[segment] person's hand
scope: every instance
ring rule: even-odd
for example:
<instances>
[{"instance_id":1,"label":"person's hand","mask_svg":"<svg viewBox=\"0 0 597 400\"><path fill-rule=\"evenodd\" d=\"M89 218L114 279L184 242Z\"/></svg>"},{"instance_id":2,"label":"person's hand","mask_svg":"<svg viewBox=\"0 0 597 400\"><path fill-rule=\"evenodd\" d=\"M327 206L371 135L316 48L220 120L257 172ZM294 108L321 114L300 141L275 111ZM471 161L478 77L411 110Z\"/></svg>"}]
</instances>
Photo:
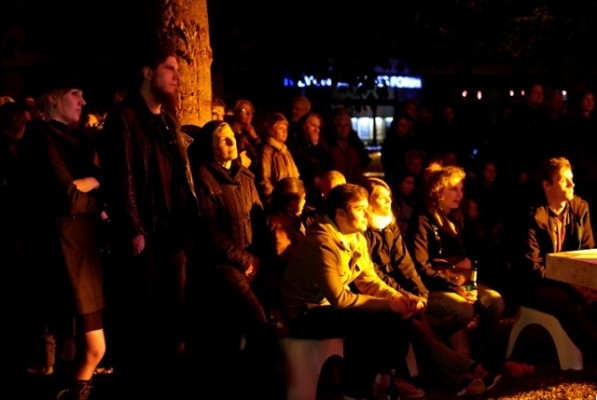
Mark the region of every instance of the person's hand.
<instances>
[{"instance_id":1,"label":"person's hand","mask_svg":"<svg viewBox=\"0 0 597 400\"><path fill-rule=\"evenodd\" d=\"M91 191L100 187L100 183L99 182L96 178L92 177L88 177L79 179L73 181L73 183L77 190L78 190L84 193L87 193Z\"/></svg>"},{"instance_id":2,"label":"person's hand","mask_svg":"<svg viewBox=\"0 0 597 400\"><path fill-rule=\"evenodd\" d=\"M421 300L420 300L416 302L415 308L416 314L421 314L425 312L427 306L425 302Z\"/></svg>"},{"instance_id":3,"label":"person's hand","mask_svg":"<svg viewBox=\"0 0 597 400\"><path fill-rule=\"evenodd\" d=\"M404 319L409 318L413 316L416 310L416 303L411 300L407 297L400 294L398 294L389 300L389 304L391 311L400 314Z\"/></svg>"},{"instance_id":4,"label":"person's hand","mask_svg":"<svg viewBox=\"0 0 597 400\"><path fill-rule=\"evenodd\" d=\"M449 280L453 285L460 286L464 284L467 280L462 270L460 269L455 268L451 270L445 270L445 274L446 274Z\"/></svg>"},{"instance_id":5,"label":"person's hand","mask_svg":"<svg viewBox=\"0 0 597 400\"><path fill-rule=\"evenodd\" d=\"M244 126L244 128L249 135L255 140L257 140L259 139L259 135L252 124L248 124Z\"/></svg>"},{"instance_id":6,"label":"person's hand","mask_svg":"<svg viewBox=\"0 0 597 400\"><path fill-rule=\"evenodd\" d=\"M247 277L254 275L254 268L253 264L250 264L249 266L244 272Z\"/></svg>"},{"instance_id":7,"label":"person's hand","mask_svg":"<svg viewBox=\"0 0 597 400\"><path fill-rule=\"evenodd\" d=\"M414 311L415 314L419 314L423 313L426 309L427 304L425 298L421 296L416 295L407 291L405 291L401 289L399 293L406 297L412 304Z\"/></svg>"},{"instance_id":8,"label":"person's hand","mask_svg":"<svg viewBox=\"0 0 597 400\"><path fill-rule=\"evenodd\" d=\"M455 265L456 268L463 269L468 269L468 270L472 269L472 263L470 259L465 257L456 264Z\"/></svg>"},{"instance_id":9,"label":"person's hand","mask_svg":"<svg viewBox=\"0 0 597 400\"><path fill-rule=\"evenodd\" d=\"M597 290L591 289L583 286L572 284L572 288L580 295L587 304L592 304L597 302Z\"/></svg>"},{"instance_id":10,"label":"person's hand","mask_svg":"<svg viewBox=\"0 0 597 400\"><path fill-rule=\"evenodd\" d=\"M137 256L141 254L145 247L145 239L144 235L138 235L132 240L131 245L131 247L133 256Z\"/></svg>"},{"instance_id":11,"label":"person's hand","mask_svg":"<svg viewBox=\"0 0 597 400\"><path fill-rule=\"evenodd\" d=\"M467 290L462 286L458 286L455 291L458 294L462 297L470 304L474 304L477 300L478 293L477 290Z\"/></svg>"},{"instance_id":12,"label":"person's hand","mask_svg":"<svg viewBox=\"0 0 597 400\"><path fill-rule=\"evenodd\" d=\"M254 258L252 262L249 266L244 272L250 282L253 282L258 271L260 266L260 262L258 258Z\"/></svg>"}]
</instances>

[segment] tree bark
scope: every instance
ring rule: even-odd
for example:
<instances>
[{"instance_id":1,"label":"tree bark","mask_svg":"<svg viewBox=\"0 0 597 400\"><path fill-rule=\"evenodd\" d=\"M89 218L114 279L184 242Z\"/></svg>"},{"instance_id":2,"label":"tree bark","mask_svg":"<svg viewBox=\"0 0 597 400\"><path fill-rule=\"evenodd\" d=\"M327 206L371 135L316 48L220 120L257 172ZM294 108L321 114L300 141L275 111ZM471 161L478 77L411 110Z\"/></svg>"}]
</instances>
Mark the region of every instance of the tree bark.
<instances>
[{"instance_id":1,"label":"tree bark","mask_svg":"<svg viewBox=\"0 0 597 400\"><path fill-rule=\"evenodd\" d=\"M207 0L156 0L156 20L159 38L171 44L177 50L181 79L179 87L179 100L176 110L181 125L191 124L201 126L211 119L212 82L211 77L211 65L213 56L210 44Z\"/></svg>"}]
</instances>

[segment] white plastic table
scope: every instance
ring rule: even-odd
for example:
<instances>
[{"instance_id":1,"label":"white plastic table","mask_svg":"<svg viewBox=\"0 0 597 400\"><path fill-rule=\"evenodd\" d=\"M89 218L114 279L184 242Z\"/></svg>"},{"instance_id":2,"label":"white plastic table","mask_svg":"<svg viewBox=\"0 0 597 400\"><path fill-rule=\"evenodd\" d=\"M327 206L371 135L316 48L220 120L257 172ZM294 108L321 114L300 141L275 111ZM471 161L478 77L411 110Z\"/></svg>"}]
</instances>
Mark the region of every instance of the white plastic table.
<instances>
[{"instance_id":1,"label":"white plastic table","mask_svg":"<svg viewBox=\"0 0 597 400\"><path fill-rule=\"evenodd\" d=\"M586 250L570 251L555 253L548 253L546 259L546 278L582 286L593 289L597 289L597 249L590 249Z\"/></svg>"}]
</instances>

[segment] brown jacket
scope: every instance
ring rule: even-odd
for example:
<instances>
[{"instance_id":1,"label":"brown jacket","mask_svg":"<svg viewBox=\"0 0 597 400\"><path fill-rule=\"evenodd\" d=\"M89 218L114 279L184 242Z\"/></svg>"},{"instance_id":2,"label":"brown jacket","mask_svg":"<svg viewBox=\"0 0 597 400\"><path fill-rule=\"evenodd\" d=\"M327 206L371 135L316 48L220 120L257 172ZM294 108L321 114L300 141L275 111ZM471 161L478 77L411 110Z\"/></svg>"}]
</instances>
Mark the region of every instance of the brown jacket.
<instances>
[{"instance_id":1,"label":"brown jacket","mask_svg":"<svg viewBox=\"0 0 597 400\"><path fill-rule=\"evenodd\" d=\"M283 178L287 177L300 178L299 172L292 155L285 144L277 141L269 136L267 142L263 146L261 150L260 180L259 185L261 194L265 200L272 194L275 184Z\"/></svg>"}]
</instances>

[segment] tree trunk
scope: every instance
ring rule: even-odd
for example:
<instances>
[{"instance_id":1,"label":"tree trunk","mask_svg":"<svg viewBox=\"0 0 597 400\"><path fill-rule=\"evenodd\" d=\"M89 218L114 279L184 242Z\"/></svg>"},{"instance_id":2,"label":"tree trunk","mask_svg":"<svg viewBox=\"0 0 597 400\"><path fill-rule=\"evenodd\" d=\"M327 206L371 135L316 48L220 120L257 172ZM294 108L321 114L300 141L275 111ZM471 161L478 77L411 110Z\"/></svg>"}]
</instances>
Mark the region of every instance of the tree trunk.
<instances>
[{"instance_id":1,"label":"tree trunk","mask_svg":"<svg viewBox=\"0 0 597 400\"><path fill-rule=\"evenodd\" d=\"M207 4L207 0L156 0L156 21L160 39L172 44L177 51L181 78L179 89L180 95L177 111L178 118L182 125L191 124L201 126L211 119L212 82L211 77L211 65L213 58L210 43Z\"/></svg>"}]
</instances>

